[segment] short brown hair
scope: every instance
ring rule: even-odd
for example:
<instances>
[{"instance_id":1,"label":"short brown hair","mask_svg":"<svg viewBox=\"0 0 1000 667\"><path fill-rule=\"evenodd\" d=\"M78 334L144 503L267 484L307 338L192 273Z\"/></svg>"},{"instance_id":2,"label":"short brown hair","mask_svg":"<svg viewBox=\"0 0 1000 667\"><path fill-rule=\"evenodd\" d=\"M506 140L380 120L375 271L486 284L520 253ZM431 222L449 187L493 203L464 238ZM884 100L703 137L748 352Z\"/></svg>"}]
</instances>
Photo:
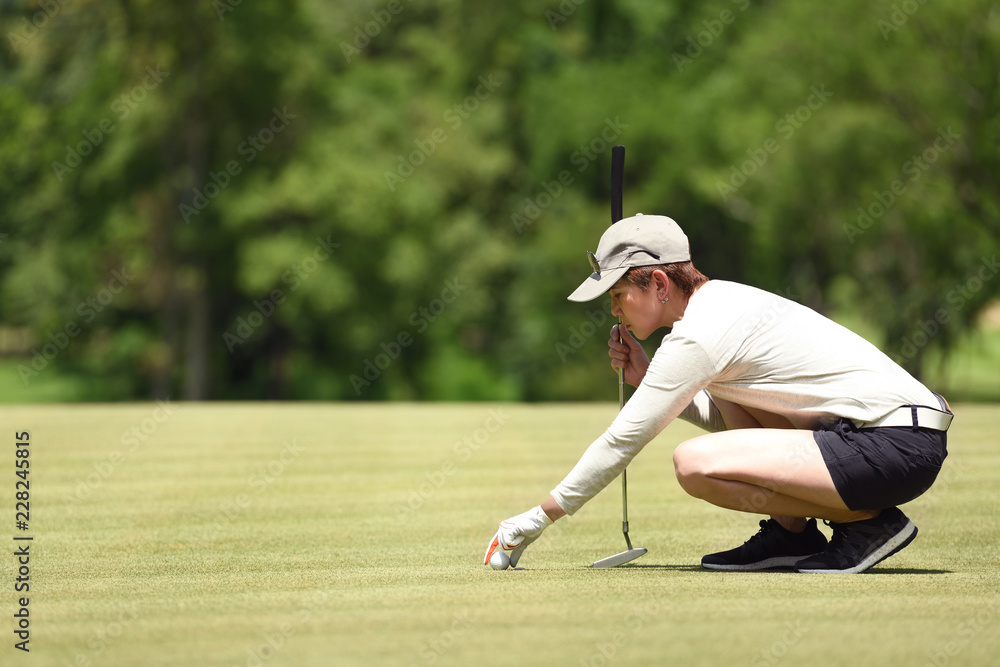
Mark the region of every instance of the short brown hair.
<instances>
[{"instance_id":1,"label":"short brown hair","mask_svg":"<svg viewBox=\"0 0 1000 667\"><path fill-rule=\"evenodd\" d=\"M661 269L682 292L686 298L690 298L694 291L710 279L697 270L691 261L666 264L653 265L630 268L621 279L637 287L642 291L646 291L650 283L653 272Z\"/></svg>"}]
</instances>

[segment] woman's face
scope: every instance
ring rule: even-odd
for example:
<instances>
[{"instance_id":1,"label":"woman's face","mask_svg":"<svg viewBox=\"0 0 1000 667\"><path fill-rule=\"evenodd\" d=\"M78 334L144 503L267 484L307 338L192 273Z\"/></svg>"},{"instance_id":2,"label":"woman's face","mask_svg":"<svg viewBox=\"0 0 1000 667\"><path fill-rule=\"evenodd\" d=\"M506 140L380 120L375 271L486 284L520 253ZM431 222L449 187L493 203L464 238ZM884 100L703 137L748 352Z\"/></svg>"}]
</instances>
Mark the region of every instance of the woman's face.
<instances>
[{"instance_id":1,"label":"woman's face","mask_svg":"<svg viewBox=\"0 0 1000 667\"><path fill-rule=\"evenodd\" d=\"M612 298L612 314L621 317L623 323L637 339L644 340L663 324L660 320L662 313L661 303L652 284L644 292L634 285L622 279L617 282L609 291Z\"/></svg>"}]
</instances>

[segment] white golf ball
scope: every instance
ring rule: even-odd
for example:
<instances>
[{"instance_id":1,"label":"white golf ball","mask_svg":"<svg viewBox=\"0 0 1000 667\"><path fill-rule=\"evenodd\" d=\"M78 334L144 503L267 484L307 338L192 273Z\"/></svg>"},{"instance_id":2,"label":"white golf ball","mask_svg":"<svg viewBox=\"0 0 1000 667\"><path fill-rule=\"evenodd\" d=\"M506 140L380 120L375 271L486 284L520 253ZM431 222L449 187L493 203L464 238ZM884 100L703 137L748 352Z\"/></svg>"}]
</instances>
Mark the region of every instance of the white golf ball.
<instances>
[{"instance_id":1,"label":"white golf ball","mask_svg":"<svg viewBox=\"0 0 1000 667\"><path fill-rule=\"evenodd\" d=\"M504 570L508 568L510 563L508 555L504 552L500 550L496 550L491 557L489 562L491 567L496 570Z\"/></svg>"}]
</instances>

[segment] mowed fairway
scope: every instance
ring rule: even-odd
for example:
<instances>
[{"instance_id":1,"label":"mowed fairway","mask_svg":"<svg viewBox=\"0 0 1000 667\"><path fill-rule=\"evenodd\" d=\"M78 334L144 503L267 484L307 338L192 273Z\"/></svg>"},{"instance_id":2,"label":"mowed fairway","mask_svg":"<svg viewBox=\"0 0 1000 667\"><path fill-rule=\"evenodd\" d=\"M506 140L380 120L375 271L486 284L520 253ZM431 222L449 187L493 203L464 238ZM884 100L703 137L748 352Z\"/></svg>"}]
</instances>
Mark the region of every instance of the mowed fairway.
<instances>
[{"instance_id":1,"label":"mowed fairway","mask_svg":"<svg viewBox=\"0 0 1000 667\"><path fill-rule=\"evenodd\" d=\"M170 404L10 406L1 414L8 450L3 475L5 553L14 551L14 476L13 433L31 430L31 654L13 649L15 558L2 560L3 665L528 665L997 665L1000 654L1000 449L997 438L1000 407L959 405L950 437L950 456L935 488L904 508L921 530L911 547L862 576L812 576L789 573L717 573L699 568L701 554L735 546L755 532L759 516L726 512L684 495L674 479L670 457L676 444L700 431L675 422L640 454L628 471L632 542L650 551L632 567L594 571L589 563L624 549L618 481L575 516L559 522L526 552L519 571L493 571L482 565L483 552L499 521L539 503L615 416L616 405L422 404Z\"/></svg>"}]
</instances>

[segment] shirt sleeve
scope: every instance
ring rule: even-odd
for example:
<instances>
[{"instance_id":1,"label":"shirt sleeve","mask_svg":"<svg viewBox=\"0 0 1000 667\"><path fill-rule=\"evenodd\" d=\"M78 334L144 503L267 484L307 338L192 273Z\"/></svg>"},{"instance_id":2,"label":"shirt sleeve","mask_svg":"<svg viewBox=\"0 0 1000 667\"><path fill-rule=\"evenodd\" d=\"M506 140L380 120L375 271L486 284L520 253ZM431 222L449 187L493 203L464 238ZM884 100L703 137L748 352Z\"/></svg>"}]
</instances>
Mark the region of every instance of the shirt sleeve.
<instances>
[{"instance_id":1,"label":"shirt sleeve","mask_svg":"<svg viewBox=\"0 0 1000 667\"><path fill-rule=\"evenodd\" d=\"M707 386L716 373L714 365L702 347L690 339L668 336L655 355L640 386L604 434L592 443L572 470L551 493L552 497L570 516L614 480L645 445L688 407L703 388Z\"/></svg>"},{"instance_id":2,"label":"shirt sleeve","mask_svg":"<svg viewBox=\"0 0 1000 667\"><path fill-rule=\"evenodd\" d=\"M678 417L711 433L728 430L721 413L716 404L707 390L701 390L695 396L687 407L681 413Z\"/></svg>"}]
</instances>

